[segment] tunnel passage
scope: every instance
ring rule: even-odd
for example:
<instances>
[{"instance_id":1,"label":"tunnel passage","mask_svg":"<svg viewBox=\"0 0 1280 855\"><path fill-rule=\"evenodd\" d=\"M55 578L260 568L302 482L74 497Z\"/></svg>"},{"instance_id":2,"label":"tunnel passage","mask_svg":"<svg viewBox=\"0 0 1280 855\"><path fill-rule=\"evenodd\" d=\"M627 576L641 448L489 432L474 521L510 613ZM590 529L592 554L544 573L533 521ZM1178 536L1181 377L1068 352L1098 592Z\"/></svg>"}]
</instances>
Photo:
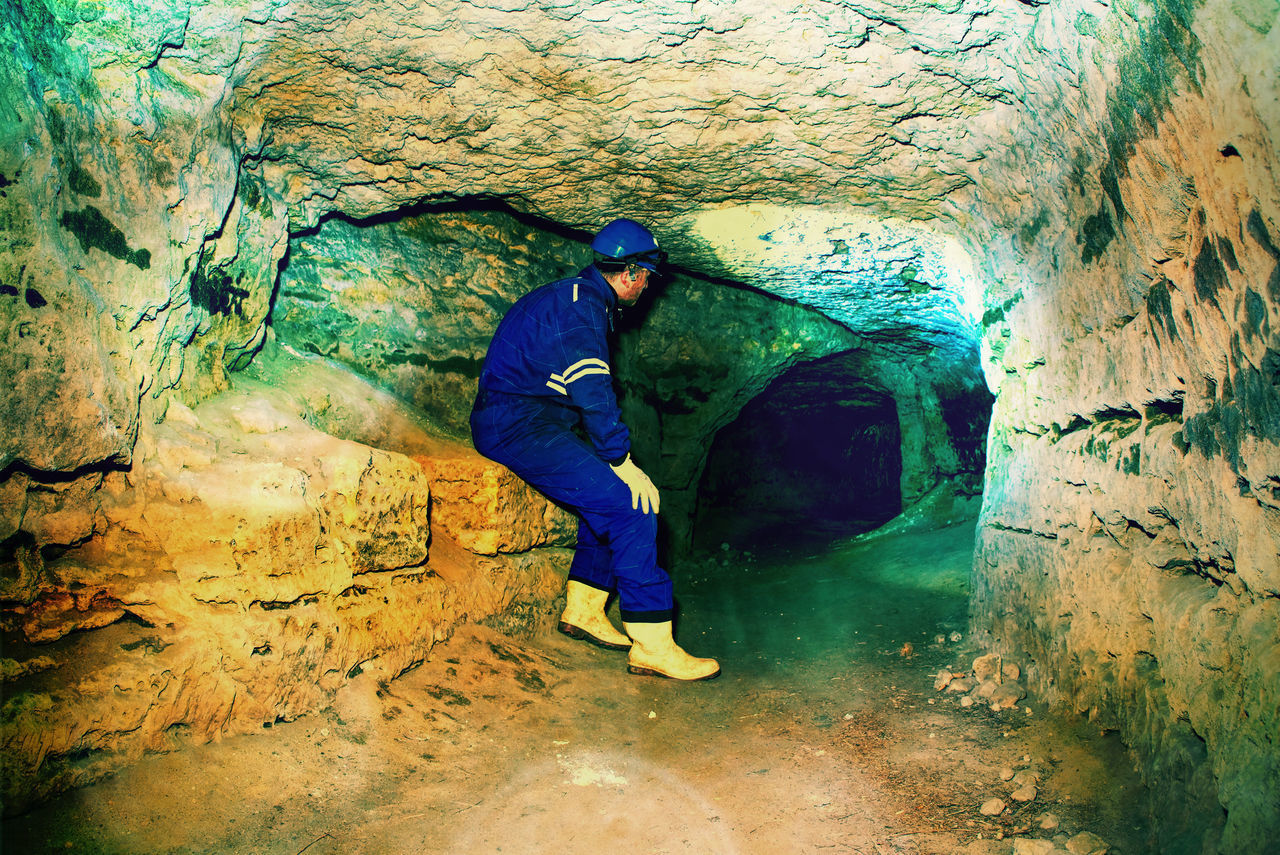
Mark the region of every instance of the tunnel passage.
<instances>
[{"instance_id":1,"label":"tunnel passage","mask_svg":"<svg viewBox=\"0 0 1280 855\"><path fill-rule=\"evenodd\" d=\"M398 508L401 486L347 514L341 478L374 463L366 483L426 485L407 459L360 453L335 470L332 452L297 464L286 503L269 439L221 412L194 412L233 385L256 348L288 343L282 313L266 315L288 236L332 212L359 219L467 192L586 229L618 214L653 218L672 257L716 280L734 280L819 309L858 335L938 325L925 316L953 291L954 256L907 237L905 225L948 232L974 252L984 374L998 393L973 577L971 629L1008 654L1032 654L1038 691L1062 709L1120 731L1151 782L1204 781L1191 800L1173 792L1162 815L1187 817L1186 803L1227 813L1200 828L1195 851L1270 852L1280 835L1276 662L1280 656L1280 458L1274 354L1280 350L1280 225L1275 4L1233 2L908 4L892 16L854 4L743 3L437 4L309 2L107 3L7 3L1 92L0 208L11 236L0 253L0 314L11 333L3 460L23 463L0 482L0 536L31 535L6 612L33 638L83 637L128 604L178 634L197 633L208 658L148 657L135 647L136 681L108 662L100 695L63 667L4 688L24 706L27 731L3 715L4 758L20 757L23 789L139 755L176 725L206 738L327 704L330 678L377 654L408 661L472 608L440 595L432 575L379 588L394 568L351 565L341 541L438 539L407 506L393 530L379 511ZM320 290L296 281L289 320L319 354L376 369L376 379L456 425L480 350L474 343L511 277L544 273L489 252L493 286L439 267L453 292L438 313L451 335L416 329L395 280L337 253L330 267L351 277L349 322ZM665 516L687 512L702 468L704 423L720 428L769 381L740 354L799 359L783 336L735 344L701 316L697 339L639 341L637 363L654 385L698 371L696 394L661 396L680 405L635 422L639 459L663 481ZM916 379L916 363L880 378L899 406L905 505L965 463L938 455L937 385ZM331 608L336 649L292 642L305 623L280 605L297 602L295 615ZM255 512L238 528L245 501L222 487L252 485L282 529ZM128 549L169 555L146 577ZM262 393L294 415L292 382ZM377 302L402 324L375 339ZM244 440L257 442L259 483L246 472ZM127 708L112 686L154 687ZM328 312L333 324L312 336L306 322ZM439 258L459 245L434 232ZM325 512L356 529L319 525Z\"/></svg>"},{"instance_id":2,"label":"tunnel passage","mask_svg":"<svg viewBox=\"0 0 1280 855\"><path fill-rule=\"evenodd\" d=\"M945 300L926 314L942 332L927 337L918 324L870 335L853 331L883 323L847 313L838 321L821 311L726 281L712 282L684 269L673 269L670 280L647 294L644 306L619 318L615 368L623 420L630 428L635 455L663 492L664 547L672 557L690 548L696 517L710 546L767 536L771 532L843 535L874 528L946 483L968 497L980 493L991 398L982 376L974 332ZM425 205L366 221L333 216L291 242L288 265L283 268L271 323L281 343L333 359L418 407L441 429L463 439L481 362L499 316L522 294L541 283L572 274L588 262L583 245L561 226L496 205L461 200L445 205ZM726 452L711 453L717 431Z\"/></svg>"},{"instance_id":3,"label":"tunnel passage","mask_svg":"<svg viewBox=\"0 0 1280 855\"><path fill-rule=\"evenodd\" d=\"M724 542L737 549L756 549L780 541L793 543L859 533L876 527L898 514L903 506L900 485L902 469L901 435L895 401L888 392L865 378L859 367L866 361L859 353L846 353L792 367L743 408L736 420L720 430L713 441L699 489L694 528L694 547L713 548Z\"/></svg>"}]
</instances>

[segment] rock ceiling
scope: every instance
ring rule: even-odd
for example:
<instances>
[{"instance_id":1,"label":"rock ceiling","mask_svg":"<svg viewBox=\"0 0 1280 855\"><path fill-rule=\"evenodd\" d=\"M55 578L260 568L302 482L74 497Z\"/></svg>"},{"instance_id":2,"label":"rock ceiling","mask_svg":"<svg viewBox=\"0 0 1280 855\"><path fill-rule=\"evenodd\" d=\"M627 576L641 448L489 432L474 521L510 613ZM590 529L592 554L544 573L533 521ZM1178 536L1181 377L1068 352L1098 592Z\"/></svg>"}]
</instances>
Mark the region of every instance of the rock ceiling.
<instances>
[{"instance_id":1,"label":"rock ceiling","mask_svg":"<svg viewBox=\"0 0 1280 855\"><path fill-rule=\"evenodd\" d=\"M1280 102L1248 93L1275 91L1277 39L1271 0L1106 4L1092 0L973 2L571 2L561 0L419 3L342 0L88 3L42 0L8 25L0 107L11 115L0 173L23 184L9 188L15 269L46 282L44 298L109 307L111 352L131 354L140 389L171 387L184 375L183 343L220 340L224 350L204 352L211 377L242 364L262 338L274 273L289 236L335 212L359 219L452 200L498 202L583 235L618 214L651 222L677 265L706 276L740 282L814 306L868 340L915 347L951 343L972 354L980 315L999 316L1032 289L1052 303L1054 288L1100 260L1128 280L1115 299L1093 289L1071 313L1085 332L1133 309L1148 287L1142 269L1183 252L1191 185L1168 176L1195 174L1226 158L1241 185L1259 188L1261 212L1280 209L1270 157L1256 157L1280 127ZM215 274L246 277L234 319L194 283ZM1179 126L1170 105L1190 91L1204 100ZM1047 344L1035 326L1024 329L1028 365Z\"/></svg>"},{"instance_id":2,"label":"rock ceiling","mask_svg":"<svg viewBox=\"0 0 1280 855\"><path fill-rule=\"evenodd\" d=\"M556 221L588 230L618 213L654 223L680 264L702 272L754 284L800 299L823 291L819 304L858 330L955 324L954 309L929 288L950 285L952 245L932 231L905 221L934 217L975 180L993 118L1014 101L1010 54L1036 21L1035 8L1013 4L913 3L510 3L421 6L328 4L288 10L247 36L243 54L256 58L236 84L233 107L238 126L261 129L250 142L270 186L288 187L295 218L308 223L333 207L359 216L434 197L490 196ZM858 318L839 308L886 288L897 298ZM934 318L941 301L950 318Z\"/></svg>"},{"instance_id":3,"label":"rock ceiling","mask_svg":"<svg viewBox=\"0 0 1280 855\"><path fill-rule=\"evenodd\" d=\"M1040 76L1019 73L1029 38L1060 32L1071 11L1052 15L1034 3L888 2L456 2L423 3L315 1L118 8L74 25L71 42L89 57L100 86L130 104L130 118L146 136L182 111L198 115L215 104L222 132L233 136L246 162L288 203L293 227L310 226L335 209L360 218L425 201L470 197L497 198L524 212L587 231L618 214L653 222L676 262L691 270L752 284L817 305L856 329L955 329L973 321L975 297L963 295L964 251L936 225L952 230L971 202L988 152L1041 94L1027 92ZM870 313L846 307L886 295Z\"/></svg>"},{"instance_id":4,"label":"rock ceiling","mask_svg":"<svg viewBox=\"0 0 1280 855\"><path fill-rule=\"evenodd\" d=\"M1140 92L1123 94L1148 128L1174 78L1197 80L1200 58L1189 47L1190 9L1083 1L833 0L582 3L554 0L408 2L331 0L174 3L139 2L67 5L59 17L73 62L87 62L111 123L163 150L184 122L188 133L231 144L237 159L285 202L293 229L311 227L333 210L363 218L431 201L486 198L586 233L618 214L652 222L678 265L704 274L754 285L814 305L857 331L875 335L906 328L931 340L950 332L972 341L980 300L969 257L988 254L994 241L1045 221L1043 191L1080 183L1079 162L1105 152L1108 142L1081 129L1114 107L1116 76L1129 75ZM1265 60L1251 60L1245 78L1270 79ZM1103 179L1085 175L1094 193Z\"/></svg>"},{"instance_id":5,"label":"rock ceiling","mask_svg":"<svg viewBox=\"0 0 1280 855\"><path fill-rule=\"evenodd\" d=\"M559 221L587 227L617 211L684 224L690 215L725 205L753 202L830 205L910 217L933 215L949 193L973 181L968 164L980 158L987 142L972 130L995 105L1012 102L1007 52L1036 20L1030 8L1009 3L962 10L962 4L896 4L656 3L350 4L340 2L282 9L278 19L246 33L243 51L255 60L236 81L234 110L244 128L261 128L259 152L307 216L337 205L351 213L370 212L436 195L485 194L509 199Z\"/></svg>"}]
</instances>

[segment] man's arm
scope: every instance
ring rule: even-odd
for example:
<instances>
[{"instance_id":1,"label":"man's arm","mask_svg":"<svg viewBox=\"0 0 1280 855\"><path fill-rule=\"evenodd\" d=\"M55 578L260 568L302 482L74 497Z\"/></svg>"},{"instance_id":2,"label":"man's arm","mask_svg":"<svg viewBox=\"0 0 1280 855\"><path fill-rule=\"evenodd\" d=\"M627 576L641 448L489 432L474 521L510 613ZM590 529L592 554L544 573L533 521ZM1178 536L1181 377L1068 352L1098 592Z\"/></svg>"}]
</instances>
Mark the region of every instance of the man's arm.
<instances>
[{"instance_id":1,"label":"man's arm","mask_svg":"<svg viewBox=\"0 0 1280 855\"><path fill-rule=\"evenodd\" d=\"M554 389L558 384L574 406L581 411L587 434L598 455L610 464L620 464L630 451L629 430L623 422L614 391L606 329L607 317L599 304L582 300L571 305L560 335L563 370L554 374L548 384Z\"/></svg>"}]
</instances>

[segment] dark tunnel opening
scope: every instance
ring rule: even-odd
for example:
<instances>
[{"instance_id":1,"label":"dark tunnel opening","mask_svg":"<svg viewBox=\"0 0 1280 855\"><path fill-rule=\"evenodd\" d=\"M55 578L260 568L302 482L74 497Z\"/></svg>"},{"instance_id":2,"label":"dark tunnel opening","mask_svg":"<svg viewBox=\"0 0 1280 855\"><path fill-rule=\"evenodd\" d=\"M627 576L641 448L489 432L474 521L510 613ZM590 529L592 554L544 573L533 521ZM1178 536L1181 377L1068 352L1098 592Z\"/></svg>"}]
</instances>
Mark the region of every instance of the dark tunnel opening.
<instances>
[{"instance_id":1,"label":"dark tunnel opening","mask_svg":"<svg viewBox=\"0 0 1280 855\"><path fill-rule=\"evenodd\" d=\"M902 508L901 481L902 467L901 438L896 402L888 392L859 374L856 354L844 354L792 367L742 408L736 420L720 430L713 441L699 487L693 527L693 547L699 550L720 548L723 543L736 550L763 551L774 545L818 544L874 529L898 514Z\"/></svg>"}]
</instances>

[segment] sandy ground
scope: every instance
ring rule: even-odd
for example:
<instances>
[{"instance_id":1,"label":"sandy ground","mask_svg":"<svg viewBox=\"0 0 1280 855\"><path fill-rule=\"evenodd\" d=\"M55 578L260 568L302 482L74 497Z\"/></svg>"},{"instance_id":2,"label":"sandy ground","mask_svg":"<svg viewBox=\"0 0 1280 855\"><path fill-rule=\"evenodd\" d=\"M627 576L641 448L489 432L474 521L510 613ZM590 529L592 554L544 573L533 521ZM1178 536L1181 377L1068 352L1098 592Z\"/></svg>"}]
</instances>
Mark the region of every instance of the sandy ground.
<instances>
[{"instance_id":1,"label":"sandy ground","mask_svg":"<svg viewBox=\"0 0 1280 855\"><path fill-rule=\"evenodd\" d=\"M425 664L385 686L360 678L332 710L240 737L150 757L109 781L70 794L3 825L4 852L185 853L602 853L1010 853L1016 837L1064 841L1082 830L1094 833L1123 855L1148 852L1140 789L1118 742L1080 721L1051 715L1031 697L1014 710L961 709L956 695L932 688L941 668L964 669L978 652L951 634L964 633L973 523L936 530L883 534L832 546L748 557L726 550L677 566L681 642L694 653L720 657L725 675L711 682L688 684L627 675L624 654L607 652L550 632L517 639L485 627L465 626ZM1026 768L1039 774L1038 796L991 818L979 806L1013 789L1000 775ZM1059 817L1056 831L1039 827L1046 812Z\"/></svg>"}]
</instances>

